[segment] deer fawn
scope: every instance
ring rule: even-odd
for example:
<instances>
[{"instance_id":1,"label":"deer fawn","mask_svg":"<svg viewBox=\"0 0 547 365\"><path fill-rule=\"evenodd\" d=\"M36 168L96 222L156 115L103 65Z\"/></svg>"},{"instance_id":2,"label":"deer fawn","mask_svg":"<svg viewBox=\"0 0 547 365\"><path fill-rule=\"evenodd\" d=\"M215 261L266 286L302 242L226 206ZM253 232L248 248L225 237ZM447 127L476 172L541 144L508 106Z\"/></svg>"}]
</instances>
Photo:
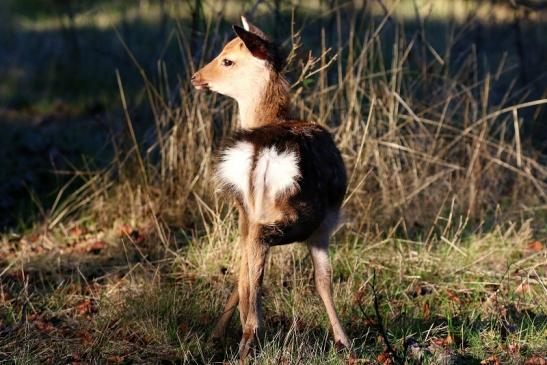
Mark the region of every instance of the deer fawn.
<instances>
[{"instance_id":1,"label":"deer fawn","mask_svg":"<svg viewBox=\"0 0 547 365\"><path fill-rule=\"evenodd\" d=\"M212 334L213 340L222 338L238 302L243 333L239 348L240 361L244 361L256 336L261 332L263 324L259 295L268 251L271 246L306 241L314 264L316 288L326 308L337 347L349 348L350 344L337 315L332 295L330 262L328 256L329 238L337 223L340 209L346 190L347 178L343 160L329 133L321 126L313 122L294 119L290 113L289 85L281 73L284 61L278 48L262 31L242 17L243 27L233 26L237 37L228 42L220 54L191 77L192 84L198 89L207 89L234 98L238 103L241 122L241 128L222 152L216 173L223 189L234 197L239 213L241 264L238 281Z\"/></svg>"}]
</instances>

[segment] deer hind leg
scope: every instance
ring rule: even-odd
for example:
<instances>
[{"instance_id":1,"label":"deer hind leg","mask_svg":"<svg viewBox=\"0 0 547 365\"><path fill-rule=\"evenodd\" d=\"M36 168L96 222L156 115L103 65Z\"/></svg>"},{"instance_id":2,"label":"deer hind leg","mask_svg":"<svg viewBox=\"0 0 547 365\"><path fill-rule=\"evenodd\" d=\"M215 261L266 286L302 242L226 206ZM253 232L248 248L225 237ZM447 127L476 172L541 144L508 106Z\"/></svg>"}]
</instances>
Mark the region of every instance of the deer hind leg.
<instances>
[{"instance_id":1,"label":"deer hind leg","mask_svg":"<svg viewBox=\"0 0 547 365\"><path fill-rule=\"evenodd\" d=\"M215 342L222 340L224 338L226 330L236 308L238 306L239 298L238 286L236 285L229 297L227 302L222 313L215 326L211 334L211 339Z\"/></svg>"},{"instance_id":2,"label":"deer hind leg","mask_svg":"<svg viewBox=\"0 0 547 365\"><path fill-rule=\"evenodd\" d=\"M254 339L261 334L263 327L263 321L259 295L262 284L265 264L269 246L260 240L260 231L261 227L257 224L253 224L250 228L249 235L246 246L248 273L248 310L243 329L243 333L239 348L240 362L244 362L248 354Z\"/></svg>"},{"instance_id":3,"label":"deer hind leg","mask_svg":"<svg viewBox=\"0 0 547 365\"><path fill-rule=\"evenodd\" d=\"M332 271L328 255L328 248L330 233L330 229L323 229L321 228L310 237L307 243L314 265L315 281L317 291L323 302L326 309L329 320L333 330L335 345L339 348L343 347L350 348L350 343L340 322L335 307L332 292L332 285L331 281Z\"/></svg>"}]
</instances>

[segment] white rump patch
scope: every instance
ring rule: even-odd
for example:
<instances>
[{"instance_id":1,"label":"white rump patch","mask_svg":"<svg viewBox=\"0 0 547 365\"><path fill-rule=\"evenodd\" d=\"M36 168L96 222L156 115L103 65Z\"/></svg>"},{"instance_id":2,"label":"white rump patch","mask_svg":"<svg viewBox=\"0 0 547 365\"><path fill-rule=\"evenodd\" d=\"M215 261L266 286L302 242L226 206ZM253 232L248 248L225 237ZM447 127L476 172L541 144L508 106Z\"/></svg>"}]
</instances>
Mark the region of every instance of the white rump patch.
<instances>
[{"instance_id":1,"label":"white rump patch","mask_svg":"<svg viewBox=\"0 0 547 365\"><path fill-rule=\"evenodd\" d=\"M242 194L243 199L251 215L257 220L263 219L273 207L275 199L283 194L295 192L298 188L297 180L300 175L297 155L292 151L280 152L274 147L264 148L257 152L256 167L252 170L255 147L249 142L240 142L223 151L216 175L222 184L229 186ZM253 192L253 205L251 199L251 177Z\"/></svg>"},{"instance_id":2,"label":"white rump patch","mask_svg":"<svg viewBox=\"0 0 547 365\"><path fill-rule=\"evenodd\" d=\"M269 147L261 150L258 157L256 167L254 173L254 181L255 195L257 198L263 194L270 198L275 198L284 193L293 191L298 188L297 179L300 174L298 166L298 159L295 153L291 151L279 153L275 147Z\"/></svg>"},{"instance_id":3,"label":"white rump patch","mask_svg":"<svg viewBox=\"0 0 547 365\"><path fill-rule=\"evenodd\" d=\"M258 155L256 166L253 174L254 202L253 218L258 221L268 221L267 213L274 205L275 199L281 194L295 191L298 187L297 180L300 174L298 167L298 160L294 152L278 152L275 147L263 148Z\"/></svg>"},{"instance_id":4,"label":"white rump patch","mask_svg":"<svg viewBox=\"0 0 547 365\"><path fill-rule=\"evenodd\" d=\"M228 185L234 188L242 194L247 202L248 198L250 177L254 152L254 147L251 143L245 142L240 142L223 151L219 165L216 174L217 177L223 185Z\"/></svg>"}]
</instances>

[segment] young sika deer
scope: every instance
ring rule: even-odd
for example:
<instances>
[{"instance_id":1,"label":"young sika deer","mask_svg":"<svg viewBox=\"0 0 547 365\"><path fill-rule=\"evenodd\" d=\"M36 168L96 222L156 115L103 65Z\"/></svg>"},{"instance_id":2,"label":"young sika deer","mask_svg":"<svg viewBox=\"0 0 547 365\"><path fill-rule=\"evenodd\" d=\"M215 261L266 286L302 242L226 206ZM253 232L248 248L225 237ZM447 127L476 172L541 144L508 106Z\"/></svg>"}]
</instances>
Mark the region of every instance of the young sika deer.
<instances>
[{"instance_id":1,"label":"young sika deer","mask_svg":"<svg viewBox=\"0 0 547 365\"><path fill-rule=\"evenodd\" d=\"M191 77L192 84L198 89L208 89L233 98L238 102L241 121L241 128L222 152L217 169L217 177L226 191L235 198L239 213L241 265L237 287L231 295L212 335L216 339L222 338L235 308L238 304L243 333L239 348L240 360L244 360L254 339L262 329L262 318L259 295L263 277L266 257L270 246L306 241L313 260L317 290L326 308L333 330L336 346L349 348L350 344L336 313L331 289L331 268L328 256L329 237L337 223L340 207L346 191L346 172L342 158L329 133L321 126L313 122L294 119L290 113L289 85L281 74L283 60L278 49L265 34L242 17L244 28L233 26L237 37L229 42L217 57Z\"/></svg>"}]
</instances>

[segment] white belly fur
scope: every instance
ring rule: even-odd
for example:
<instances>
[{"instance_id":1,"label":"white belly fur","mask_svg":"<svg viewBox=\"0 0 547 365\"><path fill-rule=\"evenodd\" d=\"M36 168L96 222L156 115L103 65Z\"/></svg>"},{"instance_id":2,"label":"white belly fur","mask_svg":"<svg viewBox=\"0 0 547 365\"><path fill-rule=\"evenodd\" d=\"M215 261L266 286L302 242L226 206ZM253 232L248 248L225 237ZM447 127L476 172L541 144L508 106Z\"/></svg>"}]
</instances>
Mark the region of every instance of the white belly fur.
<instances>
[{"instance_id":1,"label":"white belly fur","mask_svg":"<svg viewBox=\"0 0 547 365\"><path fill-rule=\"evenodd\" d=\"M235 190L241 194L246 208L250 216L255 222L269 223L269 216L275 203L275 199L282 195L296 192L298 188L297 180L300 175L297 154L291 151L280 152L274 147L263 148L257 151L254 145L248 142L238 142L233 146L223 151L216 174L221 183ZM257 156L255 168L253 170L253 160L255 155Z\"/></svg>"}]
</instances>

